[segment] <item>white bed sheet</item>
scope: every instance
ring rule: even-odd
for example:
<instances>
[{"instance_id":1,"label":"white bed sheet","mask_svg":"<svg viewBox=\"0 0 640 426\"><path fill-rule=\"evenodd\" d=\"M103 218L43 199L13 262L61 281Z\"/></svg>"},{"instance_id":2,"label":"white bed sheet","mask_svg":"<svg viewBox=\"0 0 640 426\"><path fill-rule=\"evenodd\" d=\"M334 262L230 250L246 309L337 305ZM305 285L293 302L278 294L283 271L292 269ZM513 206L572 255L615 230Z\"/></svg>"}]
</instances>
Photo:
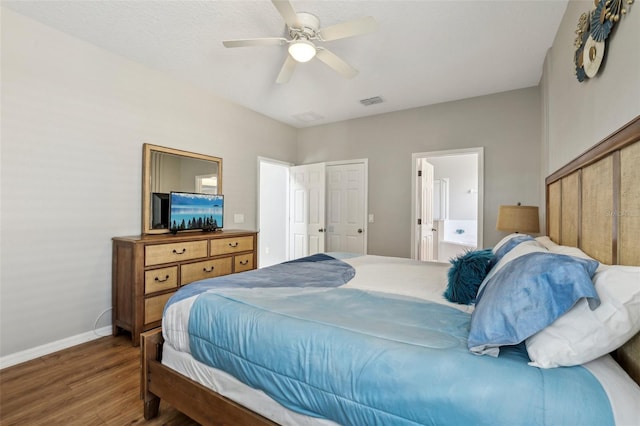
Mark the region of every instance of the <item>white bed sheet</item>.
<instances>
[{"instance_id":1,"label":"white bed sheet","mask_svg":"<svg viewBox=\"0 0 640 426\"><path fill-rule=\"evenodd\" d=\"M189 310L196 296L171 305L163 318L163 335L165 339L162 363L213 390L282 425L321 426L336 425L327 419L320 419L299 414L282 406L261 391L249 387L223 371L205 365L191 357L187 330ZM450 264L438 262L424 262L403 258L368 255L341 259L356 268L356 275L344 287L411 296L447 305L469 313L473 312L473 307L451 303L442 296L447 284L447 274ZM584 365L600 382L609 397L616 424L622 426L640 426L640 388L608 354Z\"/></svg>"},{"instance_id":2,"label":"white bed sheet","mask_svg":"<svg viewBox=\"0 0 640 426\"><path fill-rule=\"evenodd\" d=\"M426 262L403 258L369 255L365 255L342 260L356 269L356 275L344 287L410 296L450 306L468 313L473 311L473 305L463 305L450 302L443 296L448 280L448 271L451 267L451 263L435 262Z\"/></svg>"},{"instance_id":3,"label":"white bed sheet","mask_svg":"<svg viewBox=\"0 0 640 426\"><path fill-rule=\"evenodd\" d=\"M211 367L196 360L188 353L178 351L166 344L163 349L162 363L208 388L281 425L290 426L338 426L334 421L307 416L290 410L273 400L262 391L251 387L241 382L234 377L221 370Z\"/></svg>"}]
</instances>

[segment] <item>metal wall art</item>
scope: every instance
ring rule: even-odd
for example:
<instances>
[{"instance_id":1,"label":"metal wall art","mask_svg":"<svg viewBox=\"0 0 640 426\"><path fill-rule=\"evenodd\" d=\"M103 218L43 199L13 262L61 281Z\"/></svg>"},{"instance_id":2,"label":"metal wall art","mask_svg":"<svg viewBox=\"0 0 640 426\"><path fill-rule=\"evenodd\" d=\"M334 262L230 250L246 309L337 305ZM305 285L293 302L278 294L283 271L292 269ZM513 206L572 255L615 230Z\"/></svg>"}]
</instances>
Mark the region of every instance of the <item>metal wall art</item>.
<instances>
[{"instance_id":1,"label":"metal wall art","mask_svg":"<svg viewBox=\"0 0 640 426\"><path fill-rule=\"evenodd\" d=\"M584 13L579 17L577 28L575 32L577 35L574 44L576 48L574 55L574 60L577 80L582 82L589 78L593 78L597 73L604 57L606 41L615 25L620 19L620 17L627 13L623 3L628 6L632 4L634 0L594 0L594 10Z\"/></svg>"}]
</instances>

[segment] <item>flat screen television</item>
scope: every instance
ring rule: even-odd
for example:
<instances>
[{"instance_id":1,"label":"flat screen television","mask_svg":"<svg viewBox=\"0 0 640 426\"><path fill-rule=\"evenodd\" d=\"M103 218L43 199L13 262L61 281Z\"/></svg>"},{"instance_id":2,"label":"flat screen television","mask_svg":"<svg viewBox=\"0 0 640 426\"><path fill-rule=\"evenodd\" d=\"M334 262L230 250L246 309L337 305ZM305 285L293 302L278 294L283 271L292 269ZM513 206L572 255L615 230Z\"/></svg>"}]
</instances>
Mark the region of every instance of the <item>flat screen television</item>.
<instances>
[{"instance_id":1,"label":"flat screen television","mask_svg":"<svg viewBox=\"0 0 640 426\"><path fill-rule=\"evenodd\" d=\"M152 203L151 207L152 211L152 229L164 229L169 228L169 202L170 194L166 193L152 193L151 201Z\"/></svg>"},{"instance_id":2,"label":"flat screen television","mask_svg":"<svg viewBox=\"0 0 640 426\"><path fill-rule=\"evenodd\" d=\"M200 229L208 231L213 231L223 228L224 204L224 196L220 195L180 192L171 192L169 199L169 229L173 232L188 230L195 230Z\"/></svg>"}]
</instances>

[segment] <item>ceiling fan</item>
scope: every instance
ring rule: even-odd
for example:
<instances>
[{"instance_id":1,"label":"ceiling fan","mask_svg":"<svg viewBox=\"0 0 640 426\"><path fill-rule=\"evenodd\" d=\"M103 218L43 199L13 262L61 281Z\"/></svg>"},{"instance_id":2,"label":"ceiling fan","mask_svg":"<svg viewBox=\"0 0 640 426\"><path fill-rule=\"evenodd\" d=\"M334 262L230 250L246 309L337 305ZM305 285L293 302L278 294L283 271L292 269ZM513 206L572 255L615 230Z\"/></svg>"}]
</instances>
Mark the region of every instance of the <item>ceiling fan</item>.
<instances>
[{"instance_id":1,"label":"ceiling fan","mask_svg":"<svg viewBox=\"0 0 640 426\"><path fill-rule=\"evenodd\" d=\"M346 78L351 78L358 74L358 70L324 47L316 45L316 42L331 41L368 33L374 31L377 27L377 21L372 17L366 17L333 25L325 28L320 29L320 21L318 17L310 13L296 12L289 0L271 0L274 5L286 23L288 32L290 38L279 37L229 40L223 41L223 45L228 48L255 46L288 45L288 54L276 80L277 83L285 83L289 81L297 63L309 61L315 57Z\"/></svg>"}]
</instances>

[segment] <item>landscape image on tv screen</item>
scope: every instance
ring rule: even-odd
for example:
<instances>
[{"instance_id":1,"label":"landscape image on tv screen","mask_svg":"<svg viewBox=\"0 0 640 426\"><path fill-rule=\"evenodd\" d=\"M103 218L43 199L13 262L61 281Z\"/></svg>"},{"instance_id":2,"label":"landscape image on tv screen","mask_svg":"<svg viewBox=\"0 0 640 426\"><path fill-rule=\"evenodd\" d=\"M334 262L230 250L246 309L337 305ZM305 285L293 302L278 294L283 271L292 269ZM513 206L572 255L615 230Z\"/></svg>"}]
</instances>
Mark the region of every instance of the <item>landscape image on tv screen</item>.
<instances>
[{"instance_id":1,"label":"landscape image on tv screen","mask_svg":"<svg viewBox=\"0 0 640 426\"><path fill-rule=\"evenodd\" d=\"M223 216L224 200L223 195L217 195L179 192L171 192L170 197L169 228L176 231L198 229L213 230L218 229L223 227Z\"/></svg>"}]
</instances>

